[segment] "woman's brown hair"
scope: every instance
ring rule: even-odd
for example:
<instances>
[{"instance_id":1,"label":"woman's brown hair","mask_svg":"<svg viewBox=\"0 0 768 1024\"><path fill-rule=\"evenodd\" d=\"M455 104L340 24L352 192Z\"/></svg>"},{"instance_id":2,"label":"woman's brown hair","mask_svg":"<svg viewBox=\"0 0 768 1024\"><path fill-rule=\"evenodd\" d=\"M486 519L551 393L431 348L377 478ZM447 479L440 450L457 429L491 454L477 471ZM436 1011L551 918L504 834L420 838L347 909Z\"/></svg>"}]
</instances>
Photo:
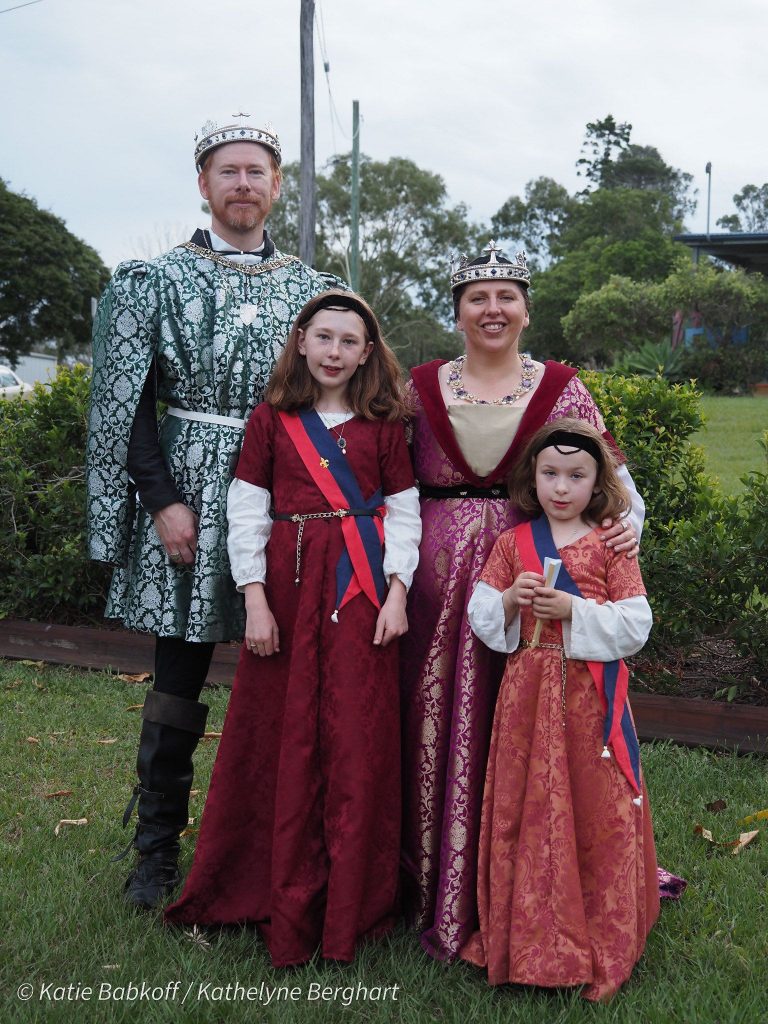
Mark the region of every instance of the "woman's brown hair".
<instances>
[{"instance_id":1,"label":"woman's brown hair","mask_svg":"<svg viewBox=\"0 0 768 1024\"><path fill-rule=\"evenodd\" d=\"M395 355L384 340L378 321L371 307L358 294L340 290L329 290L309 300L299 313L289 335L285 348L275 366L265 394L265 401L276 409L287 412L314 407L320 395L319 386L310 373L305 359L298 350L299 332L305 330L316 314L324 309L343 309L355 312L365 324L366 338L373 346L364 364L357 369L348 382L346 401L351 411L367 419L398 420L406 415L402 371Z\"/></svg>"},{"instance_id":2,"label":"woman's brown hair","mask_svg":"<svg viewBox=\"0 0 768 1024\"><path fill-rule=\"evenodd\" d=\"M529 440L522 454L511 470L507 481L511 501L527 516L538 517L543 511L536 495L535 484L536 460L540 452L551 445L546 443L557 431L565 431L588 439L599 454L595 494L583 514L585 518L598 523L607 518L615 520L630 510L631 502L629 493L617 475L617 461L611 446L589 422L568 417L554 420L540 428Z\"/></svg>"}]
</instances>

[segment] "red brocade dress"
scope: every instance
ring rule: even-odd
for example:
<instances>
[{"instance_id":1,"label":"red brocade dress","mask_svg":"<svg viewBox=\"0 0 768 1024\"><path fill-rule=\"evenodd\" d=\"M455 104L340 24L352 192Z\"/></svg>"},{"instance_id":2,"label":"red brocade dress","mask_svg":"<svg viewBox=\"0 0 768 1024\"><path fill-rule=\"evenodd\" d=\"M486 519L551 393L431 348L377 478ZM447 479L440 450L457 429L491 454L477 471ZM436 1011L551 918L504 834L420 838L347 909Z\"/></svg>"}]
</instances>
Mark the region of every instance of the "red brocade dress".
<instances>
[{"instance_id":1,"label":"red brocade dress","mask_svg":"<svg viewBox=\"0 0 768 1024\"><path fill-rule=\"evenodd\" d=\"M650 809L644 785L641 805L634 804L635 793L614 758L601 758L605 712L586 661L567 659L563 718L561 652L541 646L534 649L520 647L508 657L495 712L483 799L478 870L479 929L461 949L461 957L487 969L490 984L512 983L550 987L584 985L583 995L590 1000L606 1000L628 979L659 913L657 867ZM619 602L645 593L637 562L612 553L592 533L560 549L560 558L586 600ZM498 592L507 589L524 568L512 530L500 537L480 579ZM559 624L545 621L539 643L562 645ZM531 641L535 621L529 608L522 608L520 630L523 640ZM571 646L575 649L576 616L571 626Z\"/></svg>"},{"instance_id":2,"label":"red brocade dress","mask_svg":"<svg viewBox=\"0 0 768 1024\"><path fill-rule=\"evenodd\" d=\"M336 568L343 545L340 519L305 520L301 548L300 585L295 585L298 524L276 519L267 546L266 596L280 631L280 653L260 659L243 646L191 870L181 898L166 910L166 921L176 924L258 923L276 967L306 962L320 945L323 957L351 961L358 940L385 932L395 921L401 820L398 667L398 645L372 646L378 609L361 593L342 607L336 624L330 619L336 605ZM274 410L261 405L250 419L236 477L271 492L276 512L283 513L327 512L329 508ZM380 488L385 497L414 486L402 424L354 419L345 424L346 454L366 500Z\"/></svg>"}]
</instances>

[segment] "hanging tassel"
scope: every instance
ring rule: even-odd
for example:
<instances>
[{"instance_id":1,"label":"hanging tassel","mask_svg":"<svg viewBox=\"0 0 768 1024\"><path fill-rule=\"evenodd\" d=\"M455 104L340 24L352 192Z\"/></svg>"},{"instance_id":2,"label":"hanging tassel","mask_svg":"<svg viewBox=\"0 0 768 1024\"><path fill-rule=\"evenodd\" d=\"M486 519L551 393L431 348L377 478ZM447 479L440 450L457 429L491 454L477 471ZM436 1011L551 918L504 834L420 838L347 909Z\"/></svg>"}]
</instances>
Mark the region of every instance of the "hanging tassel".
<instances>
[{"instance_id":1,"label":"hanging tassel","mask_svg":"<svg viewBox=\"0 0 768 1024\"><path fill-rule=\"evenodd\" d=\"M604 746L601 755L600 755L602 759L610 759L611 755L609 750L607 746Z\"/></svg>"},{"instance_id":2,"label":"hanging tassel","mask_svg":"<svg viewBox=\"0 0 768 1024\"><path fill-rule=\"evenodd\" d=\"M337 624L338 622L338 609L335 609L331 616L331 621Z\"/></svg>"},{"instance_id":3,"label":"hanging tassel","mask_svg":"<svg viewBox=\"0 0 768 1024\"><path fill-rule=\"evenodd\" d=\"M634 798L633 799L632 803L639 807L642 805L642 795L639 795Z\"/></svg>"}]
</instances>

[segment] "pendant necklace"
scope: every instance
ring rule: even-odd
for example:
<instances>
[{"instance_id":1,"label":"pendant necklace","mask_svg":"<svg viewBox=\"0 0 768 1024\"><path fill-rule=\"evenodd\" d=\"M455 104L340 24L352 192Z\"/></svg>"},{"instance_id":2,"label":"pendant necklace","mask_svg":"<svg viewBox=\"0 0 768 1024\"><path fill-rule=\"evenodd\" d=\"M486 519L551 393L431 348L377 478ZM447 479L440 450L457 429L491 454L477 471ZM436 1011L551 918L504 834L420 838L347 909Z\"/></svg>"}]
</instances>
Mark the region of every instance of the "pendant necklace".
<instances>
[{"instance_id":1,"label":"pendant necklace","mask_svg":"<svg viewBox=\"0 0 768 1024\"><path fill-rule=\"evenodd\" d=\"M347 442L343 435L348 420L344 420L340 425L334 426L328 422L322 412L316 410L326 428L331 432L341 453L346 456ZM335 433L338 429L339 433Z\"/></svg>"}]
</instances>

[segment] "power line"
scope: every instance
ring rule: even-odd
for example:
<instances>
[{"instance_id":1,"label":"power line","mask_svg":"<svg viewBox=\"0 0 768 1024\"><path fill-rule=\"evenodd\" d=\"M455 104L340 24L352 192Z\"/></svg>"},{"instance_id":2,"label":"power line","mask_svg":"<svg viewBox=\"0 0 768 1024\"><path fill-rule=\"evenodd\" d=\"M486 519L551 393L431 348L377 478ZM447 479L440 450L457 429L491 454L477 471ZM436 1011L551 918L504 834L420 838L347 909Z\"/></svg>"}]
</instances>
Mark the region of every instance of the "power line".
<instances>
[{"instance_id":1,"label":"power line","mask_svg":"<svg viewBox=\"0 0 768 1024\"><path fill-rule=\"evenodd\" d=\"M318 0L316 8L315 19L318 26L318 38L327 86L328 93L333 152L338 152L335 134L334 120L345 139L350 140L350 136L345 129L336 109L330 81L330 63L328 59L325 29L321 2Z\"/></svg>"},{"instance_id":2,"label":"power line","mask_svg":"<svg viewBox=\"0 0 768 1024\"><path fill-rule=\"evenodd\" d=\"M15 10L38 3L42 2L42 0L27 0L26 3L19 4L15 6L0 10L0 14Z\"/></svg>"}]
</instances>

